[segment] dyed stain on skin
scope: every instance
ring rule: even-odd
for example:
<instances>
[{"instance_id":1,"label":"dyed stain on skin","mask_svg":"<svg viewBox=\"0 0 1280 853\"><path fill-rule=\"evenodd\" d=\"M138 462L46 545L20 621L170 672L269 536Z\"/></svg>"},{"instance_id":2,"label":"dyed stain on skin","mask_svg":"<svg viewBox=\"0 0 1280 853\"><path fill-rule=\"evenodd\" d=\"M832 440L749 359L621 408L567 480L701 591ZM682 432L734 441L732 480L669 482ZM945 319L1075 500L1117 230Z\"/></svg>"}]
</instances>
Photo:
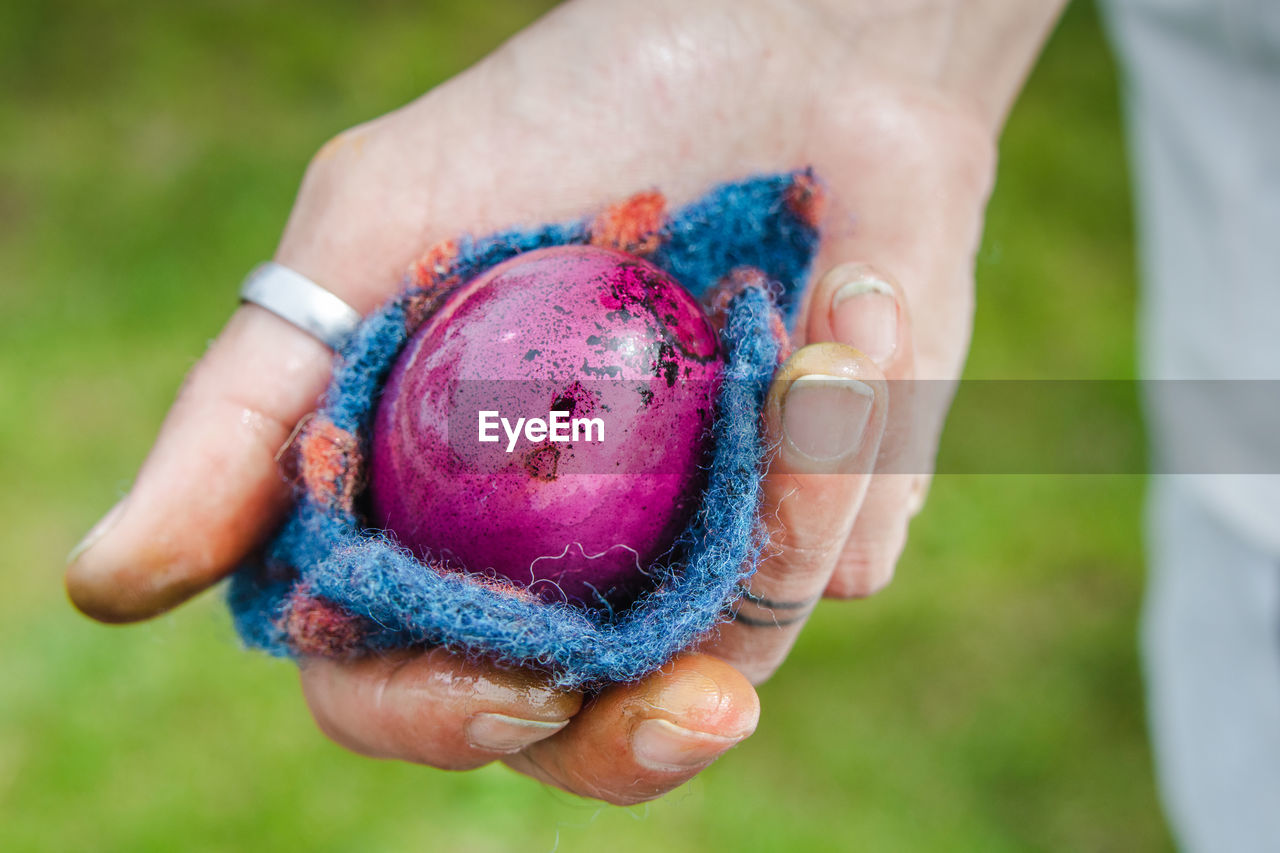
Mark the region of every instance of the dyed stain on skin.
<instances>
[{"instance_id":1,"label":"dyed stain on skin","mask_svg":"<svg viewBox=\"0 0 1280 853\"><path fill-rule=\"evenodd\" d=\"M669 550L698 503L722 361L718 338L699 305L683 287L651 264L612 250L577 246L534 251L494 268L450 297L405 346L388 380L375 419L369 472L370 522L385 529L422 558L442 558L463 569L509 579L550 600L617 604L641 589L647 568ZM511 421L563 412L570 418L598 418L604 423L604 441L520 441L509 454L506 441L478 443L478 411L495 410Z\"/></svg>"}]
</instances>

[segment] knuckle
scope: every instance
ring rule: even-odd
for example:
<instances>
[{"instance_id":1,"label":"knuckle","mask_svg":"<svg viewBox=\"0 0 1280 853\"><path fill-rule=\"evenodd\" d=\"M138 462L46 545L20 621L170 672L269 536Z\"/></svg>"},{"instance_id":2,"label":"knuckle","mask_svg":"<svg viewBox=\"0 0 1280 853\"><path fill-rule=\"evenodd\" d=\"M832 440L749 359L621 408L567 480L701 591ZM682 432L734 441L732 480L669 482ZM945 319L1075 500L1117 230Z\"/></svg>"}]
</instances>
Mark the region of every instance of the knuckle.
<instances>
[{"instance_id":1,"label":"knuckle","mask_svg":"<svg viewBox=\"0 0 1280 853\"><path fill-rule=\"evenodd\" d=\"M910 118L896 116L895 126L900 130L894 136L893 142L910 155L936 169L938 178L947 177L972 190L975 195L985 198L987 190L994 181L998 149L986 122L976 109L950 100L939 100L935 96L921 95L919 103L910 98L904 100L902 112L910 112Z\"/></svg>"},{"instance_id":2,"label":"knuckle","mask_svg":"<svg viewBox=\"0 0 1280 853\"><path fill-rule=\"evenodd\" d=\"M761 569L765 574L776 573L792 575L809 571L822 571L831 564L832 556L840 552L849 534L848 512L857 493L856 483L850 481L849 487L821 496L826 498L826 506L814 506L814 502L794 499L794 494L779 501L771 528L766 559L761 562Z\"/></svg>"},{"instance_id":3,"label":"knuckle","mask_svg":"<svg viewBox=\"0 0 1280 853\"><path fill-rule=\"evenodd\" d=\"M866 569L846 569L835 572L827 590L828 597L841 600L849 600L869 598L888 586L892 578L892 569L881 571Z\"/></svg>"},{"instance_id":4,"label":"knuckle","mask_svg":"<svg viewBox=\"0 0 1280 853\"><path fill-rule=\"evenodd\" d=\"M776 561L762 560L751 580L750 589L754 595L787 602L802 601L818 594L826 586L835 564L832 557L827 557L820 566L812 565L801 567ZM771 630L777 627L789 627L793 618L804 617L809 614L752 605L741 605L739 619L761 630Z\"/></svg>"},{"instance_id":5,"label":"knuckle","mask_svg":"<svg viewBox=\"0 0 1280 853\"><path fill-rule=\"evenodd\" d=\"M764 554L759 562L753 585L763 584L766 590L781 586L792 587L821 576L830 570L833 555L837 554L842 542L834 536L830 540L818 542L772 542L773 553Z\"/></svg>"},{"instance_id":6,"label":"knuckle","mask_svg":"<svg viewBox=\"0 0 1280 853\"><path fill-rule=\"evenodd\" d=\"M340 206L347 198L360 191L370 166L369 150L376 144L377 135L373 126L367 123L344 130L322 145L310 159L305 170L299 191L298 200L314 207Z\"/></svg>"},{"instance_id":7,"label":"knuckle","mask_svg":"<svg viewBox=\"0 0 1280 853\"><path fill-rule=\"evenodd\" d=\"M911 163L924 185L947 186L962 190L971 200L985 200L995 180L997 156L996 141L986 120L977 106L933 90L904 88L895 86L869 98L855 113L862 127L876 142L877 150L890 153L896 162Z\"/></svg>"},{"instance_id":8,"label":"knuckle","mask_svg":"<svg viewBox=\"0 0 1280 853\"><path fill-rule=\"evenodd\" d=\"M359 156L369 137L371 130L369 124L362 124L345 129L328 140L312 155L306 170L308 177L320 180L338 174L358 160Z\"/></svg>"},{"instance_id":9,"label":"knuckle","mask_svg":"<svg viewBox=\"0 0 1280 853\"><path fill-rule=\"evenodd\" d=\"M840 599L857 599L870 597L887 587L892 580L901 545L879 541L873 542L854 541L850 543L841 557L826 591L828 597Z\"/></svg>"}]
</instances>

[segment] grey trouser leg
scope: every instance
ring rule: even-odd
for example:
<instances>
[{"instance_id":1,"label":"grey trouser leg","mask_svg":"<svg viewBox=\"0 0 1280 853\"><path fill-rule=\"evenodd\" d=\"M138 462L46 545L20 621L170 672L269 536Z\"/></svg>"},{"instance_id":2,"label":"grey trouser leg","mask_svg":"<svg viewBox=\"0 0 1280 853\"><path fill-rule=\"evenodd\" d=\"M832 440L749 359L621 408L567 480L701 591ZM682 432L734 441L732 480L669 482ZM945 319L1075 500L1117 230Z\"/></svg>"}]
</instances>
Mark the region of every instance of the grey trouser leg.
<instances>
[{"instance_id":1,"label":"grey trouser leg","mask_svg":"<svg viewBox=\"0 0 1280 853\"><path fill-rule=\"evenodd\" d=\"M1182 477L1154 477L1147 518L1150 573L1142 631L1150 720L1162 797L1177 839L1188 853L1275 853L1280 850L1280 557L1249 545L1204 510Z\"/></svg>"}]
</instances>

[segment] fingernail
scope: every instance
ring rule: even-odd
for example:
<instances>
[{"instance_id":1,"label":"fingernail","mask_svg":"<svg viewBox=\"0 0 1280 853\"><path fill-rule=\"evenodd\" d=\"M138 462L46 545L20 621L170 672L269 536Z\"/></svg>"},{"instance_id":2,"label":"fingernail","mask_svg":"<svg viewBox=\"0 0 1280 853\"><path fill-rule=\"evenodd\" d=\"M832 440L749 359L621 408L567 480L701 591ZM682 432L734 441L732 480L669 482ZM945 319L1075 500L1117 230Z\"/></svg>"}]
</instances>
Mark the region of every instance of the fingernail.
<instances>
[{"instance_id":1,"label":"fingernail","mask_svg":"<svg viewBox=\"0 0 1280 853\"><path fill-rule=\"evenodd\" d=\"M85 535L81 540L69 553L66 559L68 565L73 563L104 537L120 518L124 505L123 498L105 514Z\"/></svg>"},{"instance_id":2,"label":"fingernail","mask_svg":"<svg viewBox=\"0 0 1280 853\"><path fill-rule=\"evenodd\" d=\"M486 752L513 753L556 733L568 724L568 720L546 722L515 717L499 713L486 712L473 715L465 725L465 736L472 747Z\"/></svg>"},{"instance_id":3,"label":"fingernail","mask_svg":"<svg viewBox=\"0 0 1280 853\"><path fill-rule=\"evenodd\" d=\"M787 390L782 407L782 425L784 436L798 452L813 459L825 461L839 458L856 451L861 444L864 431L870 419L875 394L871 386L858 380L823 374L810 374L796 378Z\"/></svg>"},{"instance_id":4,"label":"fingernail","mask_svg":"<svg viewBox=\"0 0 1280 853\"><path fill-rule=\"evenodd\" d=\"M690 668L677 669L664 678L655 682L645 698L648 707L661 715L646 716L632 729L631 746L636 762L647 769L661 772L684 771L705 765L754 731L756 716L739 708L726 706L726 696L719 683L707 673ZM689 728L672 722L668 717L723 731L728 728L729 734L717 734Z\"/></svg>"},{"instance_id":5,"label":"fingernail","mask_svg":"<svg viewBox=\"0 0 1280 853\"><path fill-rule=\"evenodd\" d=\"M684 771L706 765L743 738L718 735L687 729L664 719L645 719L636 726L631 739L633 754L638 764L648 769L661 772Z\"/></svg>"},{"instance_id":6,"label":"fingernail","mask_svg":"<svg viewBox=\"0 0 1280 853\"><path fill-rule=\"evenodd\" d=\"M874 361L882 366L891 360L898 346L898 306L893 290L888 283L874 277L862 276L841 286L832 297L831 318L832 329L838 341L859 349Z\"/></svg>"}]
</instances>

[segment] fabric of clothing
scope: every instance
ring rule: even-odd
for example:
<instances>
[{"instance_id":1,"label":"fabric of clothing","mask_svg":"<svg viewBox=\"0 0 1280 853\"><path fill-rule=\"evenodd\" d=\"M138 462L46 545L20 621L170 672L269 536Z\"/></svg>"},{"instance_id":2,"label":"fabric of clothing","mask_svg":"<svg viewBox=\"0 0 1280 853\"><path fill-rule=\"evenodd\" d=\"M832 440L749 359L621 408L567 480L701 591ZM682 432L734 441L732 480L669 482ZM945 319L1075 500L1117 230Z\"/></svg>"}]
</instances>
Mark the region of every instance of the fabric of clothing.
<instances>
[{"instance_id":1,"label":"fabric of clothing","mask_svg":"<svg viewBox=\"0 0 1280 853\"><path fill-rule=\"evenodd\" d=\"M1111 28L1121 60L1136 199L1139 260L1142 280L1140 372L1145 380L1280 380L1280 4L1267 0L1113 0L1109 5ZM1241 535L1280 554L1280 476L1273 474L1280 447L1280 400L1253 399L1250 394L1212 395L1207 383L1202 397L1189 385L1176 395L1164 395L1152 384L1149 412L1157 466L1179 470L1184 441L1209 442L1231 449L1230 469L1206 471L1191 482L1204 504Z\"/></svg>"},{"instance_id":2,"label":"fabric of clothing","mask_svg":"<svg viewBox=\"0 0 1280 853\"><path fill-rule=\"evenodd\" d=\"M1280 396L1255 383L1265 393L1214 393L1215 382L1187 384L1186 393L1162 394L1159 383L1148 383L1146 398L1157 469L1180 470L1184 460L1211 441L1231 464L1186 475L1155 475L1152 480L1147 526L1149 577L1142 636L1150 722L1161 796L1179 844L1190 853L1248 853L1280 850L1280 477L1273 473L1280 448ZM1280 4L1269 0L1113 0L1105 7L1123 70L1142 275L1141 362L1144 378L1158 380L1280 380Z\"/></svg>"},{"instance_id":3,"label":"fabric of clothing","mask_svg":"<svg viewBox=\"0 0 1280 853\"><path fill-rule=\"evenodd\" d=\"M1142 634L1151 734L1158 761L1160 786L1169 821L1184 850L1232 853L1274 853L1280 849L1280 559L1246 539L1206 509L1195 485L1180 477L1164 477L1154 482L1148 510L1150 569Z\"/></svg>"}]
</instances>

